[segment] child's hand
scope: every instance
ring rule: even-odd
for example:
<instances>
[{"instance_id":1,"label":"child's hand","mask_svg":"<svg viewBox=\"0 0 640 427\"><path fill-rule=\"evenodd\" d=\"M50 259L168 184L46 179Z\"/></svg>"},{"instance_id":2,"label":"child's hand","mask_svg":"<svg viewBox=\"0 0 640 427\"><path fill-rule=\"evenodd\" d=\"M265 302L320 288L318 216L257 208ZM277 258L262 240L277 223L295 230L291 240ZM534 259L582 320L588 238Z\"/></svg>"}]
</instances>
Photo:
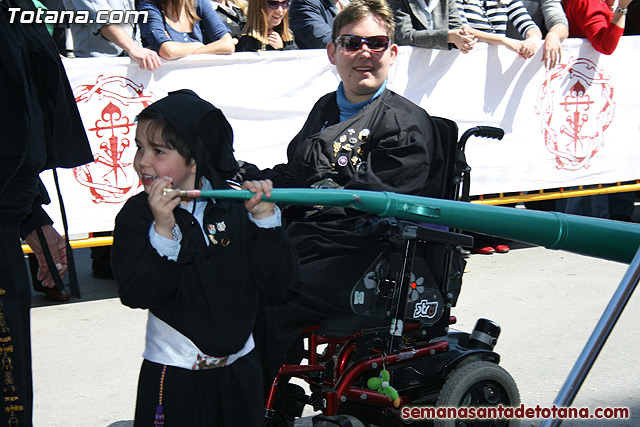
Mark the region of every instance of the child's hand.
<instances>
[{"instance_id":1,"label":"child's hand","mask_svg":"<svg viewBox=\"0 0 640 427\"><path fill-rule=\"evenodd\" d=\"M155 223L155 231L162 236L172 240L173 236L173 228L175 224L175 219L173 211L179 204L181 200L177 191L163 194L163 188L171 188L172 180L170 177L163 177L155 180L152 184L149 191L148 201L154 217Z\"/></svg>"},{"instance_id":2,"label":"child's hand","mask_svg":"<svg viewBox=\"0 0 640 427\"><path fill-rule=\"evenodd\" d=\"M273 188L273 183L267 179L268 180L252 181L245 181L241 187L250 191L256 193L253 197L245 202L245 206L255 219L263 219L272 216L274 213L274 203L262 202L261 201L263 193L267 198L271 196L271 191Z\"/></svg>"}]
</instances>

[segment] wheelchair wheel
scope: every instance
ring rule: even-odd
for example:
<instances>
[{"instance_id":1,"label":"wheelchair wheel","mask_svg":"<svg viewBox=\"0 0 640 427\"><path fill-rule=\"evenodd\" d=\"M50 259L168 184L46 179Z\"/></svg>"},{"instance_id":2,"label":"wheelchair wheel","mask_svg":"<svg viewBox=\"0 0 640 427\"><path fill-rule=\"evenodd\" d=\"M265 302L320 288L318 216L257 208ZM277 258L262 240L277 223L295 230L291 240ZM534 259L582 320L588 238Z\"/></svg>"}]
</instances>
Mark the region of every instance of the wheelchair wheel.
<instances>
[{"instance_id":1,"label":"wheelchair wheel","mask_svg":"<svg viewBox=\"0 0 640 427\"><path fill-rule=\"evenodd\" d=\"M483 361L477 361L463 365L451 373L443 386L436 404L437 407L489 407L501 405L505 407L515 407L520 405L520 399L518 390L514 380L506 370L493 362ZM477 427L482 426L511 427L520 426L520 419L495 419L491 420L485 419L436 419L434 423L435 427Z\"/></svg>"}]
</instances>

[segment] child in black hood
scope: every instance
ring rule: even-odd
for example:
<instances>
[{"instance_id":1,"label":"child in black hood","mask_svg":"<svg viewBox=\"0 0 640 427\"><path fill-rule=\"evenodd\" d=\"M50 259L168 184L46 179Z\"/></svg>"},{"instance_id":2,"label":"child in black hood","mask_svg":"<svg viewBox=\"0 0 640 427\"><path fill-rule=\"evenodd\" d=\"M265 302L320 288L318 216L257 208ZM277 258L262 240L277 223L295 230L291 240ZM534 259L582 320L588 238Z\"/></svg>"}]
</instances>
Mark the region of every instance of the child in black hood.
<instances>
[{"instance_id":1,"label":"child in black hood","mask_svg":"<svg viewBox=\"0 0 640 427\"><path fill-rule=\"evenodd\" d=\"M274 204L259 201L263 194L269 196L272 186L270 181L248 181L242 185L257 195L246 202L222 200L182 200L173 192L163 192L164 188L193 189L230 188L227 180L239 170L233 155L232 130L221 111L189 90L181 90L170 94L146 108L139 114L136 138L137 151L134 164L145 191L131 198L116 217L112 263L122 302L129 307L149 309L144 357L139 380L135 419L135 426L165 425L170 426L257 426L263 423L263 402L260 364L255 354L253 332L260 291L281 291L297 280L298 266L296 255L280 224L280 211Z\"/></svg>"}]
</instances>

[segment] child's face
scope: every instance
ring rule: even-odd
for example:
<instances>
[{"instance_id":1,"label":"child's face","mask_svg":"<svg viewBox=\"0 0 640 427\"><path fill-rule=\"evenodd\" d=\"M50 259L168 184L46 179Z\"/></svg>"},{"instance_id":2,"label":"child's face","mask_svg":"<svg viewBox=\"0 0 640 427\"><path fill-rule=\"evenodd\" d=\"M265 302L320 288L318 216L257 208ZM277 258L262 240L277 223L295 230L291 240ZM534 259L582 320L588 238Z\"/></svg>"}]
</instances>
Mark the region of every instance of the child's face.
<instances>
[{"instance_id":1,"label":"child's face","mask_svg":"<svg viewBox=\"0 0 640 427\"><path fill-rule=\"evenodd\" d=\"M151 123L149 120L143 120L138 123L135 139L137 150L134 160L134 167L146 192L149 193L152 182L159 177L170 177L172 180L171 188L182 189L191 189L195 188L196 165L194 160L191 165L187 165L185 158L180 155L176 150L166 146L161 137L161 132L158 128L151 134L148 129Z\"/></svg>"}]
</instances>

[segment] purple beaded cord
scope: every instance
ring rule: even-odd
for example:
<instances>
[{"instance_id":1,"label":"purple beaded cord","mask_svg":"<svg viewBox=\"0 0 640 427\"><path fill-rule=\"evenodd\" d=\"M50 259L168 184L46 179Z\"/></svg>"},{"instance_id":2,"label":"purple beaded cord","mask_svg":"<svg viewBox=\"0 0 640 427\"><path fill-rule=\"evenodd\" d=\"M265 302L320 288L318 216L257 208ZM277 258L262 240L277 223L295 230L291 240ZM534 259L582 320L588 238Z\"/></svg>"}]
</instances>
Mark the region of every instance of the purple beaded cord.
<instances>
[{"instance_id":1,"label":"purple beaded cord","mask_svg":"<svg viewBox=\"0 0 640 427\"><path fill-rule=\"evenodd\" d=\"M158 405L156 409L155 419L154 426L164 426L165 417L163 409L163 402L164 382L167 366L163 365L160 381L159 390L159 398Z\"/></svg>"}]
</instances>

